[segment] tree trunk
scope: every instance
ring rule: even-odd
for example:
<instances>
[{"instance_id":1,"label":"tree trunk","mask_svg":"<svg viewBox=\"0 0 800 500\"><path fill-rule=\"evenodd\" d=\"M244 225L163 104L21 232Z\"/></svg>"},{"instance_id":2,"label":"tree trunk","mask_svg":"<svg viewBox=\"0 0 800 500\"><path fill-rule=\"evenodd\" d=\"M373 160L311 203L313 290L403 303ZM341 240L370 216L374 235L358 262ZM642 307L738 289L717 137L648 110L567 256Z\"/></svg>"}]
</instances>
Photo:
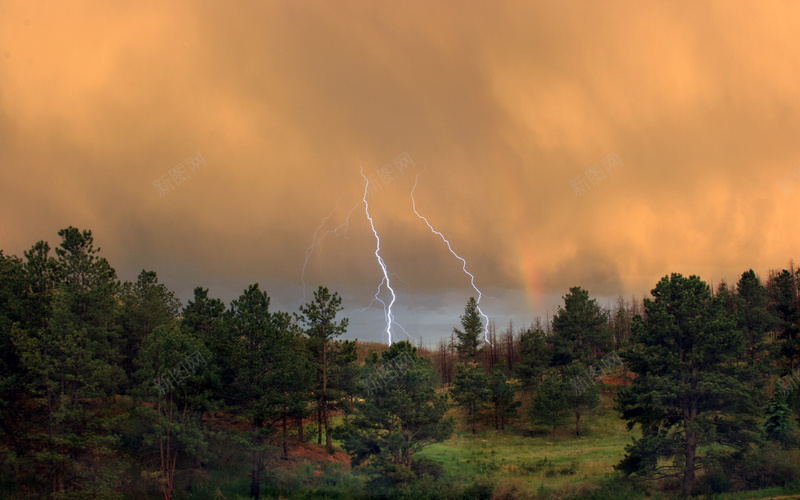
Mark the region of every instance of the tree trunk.
<instances>
[{"instance_id":1,"label":"tree trunk","mask_svg":"<svg viewBox=\"0 0 800 500\"><path fill-rule=\"evenodd\" d=\"M687 443L685 455L686 467L683 478L681 495L687 497L691 496L696 479L695 474L695 469L697 438L697 432L693 430L687 438Z\"/></svg>"},{"instance_id":2,"label":"tree trunk","mask_svg":"<svg viewBox=\"0 0 800 500\"><path fill-rule=\"evenodd\" d=\"M579 437L580 437L580 424L581 414L578 412L576 412L576 436Z\"/></svg>"},{"instance_id":3,"label":"tree trunk","mask_svg":"<svg viewBox=\"0 0 800 500\"><path fill-rule=\"evenodd\" d=\"M175 480L175 476L177 469L177 461L178 455L177 450L174 450L172 454L172 461L170 465L169 479L168 488L169 498L172 499L174 495Z\"/></svg>"},{"instance_id":4,"label":"tree trunk","mask_svg":"<svg viewBox=\"0 0 800 500\"><path fill-rule=\"evenodd\" d=\"M260 452L256 451L253 457L253 462L251 474L251 486L250 497L259 500L260 498L260 484L261 462Z\"/></svg>"},{"instance_id":5,"label":"tree trunk","mask_svg":"<svg viewBox=\"0 0 800 500\"><path fill-rule=\"evenodd\" d=\"M411 443L411 435L407 433L406 436L406 449L404 449L404 452L406 460L406 464L409 469L411 469L412 464Z\"/></svg>"},{"instance_id":6,"label":"tree trunk","mask_svg":"<svg viewBox=\"0 0 800 500\"><path fill-rule=\"evenodd\" d=\"M303 419L302 415L297 415L298 433L298 438L301 444L304 442L304 430Z\"/></svg>"},{"instance_id":7,"label":"tree trunk","mask_svg":"<svg viewBox=\"0 0 800 500\"><path fill-rule=\"evenodd\" d=\"M322 406L322 418L326 436L326 448L330 453L332 450L332 444L330 434L328 430L328 422L327 399L328 395L327 390L328 382L327 343L323 345L323 377Z\"/></svg>"},{"instance_id":8,"label":"tree trunk","mask_svg":"<svg viewBox=\"0 0 800 500\"><path fill-rule=\"evenodd\" d=\"M325 430L326 444L326 448L329 453L332 453L333 451L332 439L328 428L328 424L327 403L324 408L323 415L323 419Z\"/></svg>"},{"instance_id":9,"label":"tree trunk","mask_svg":"<svg viewBox=\"0 0 800 500\"><path fill-rule=\"evenodd\" d=\"M282 419L283 435L283 460L288 460L288 417L287 413L288 409L284 408L284 414Z\"/></svg>"},{"instance_id":10,"label":"tree trunk","mask_svg":"<svg viewBox=\"0 0 800 500\"><path fill-rule=\"evenodd\" d=\"M696 466L696 452L698 441L698 431L694 426L698 410L697 405L697 400L693 399L688 407L684 407L684 427L687 433L687 437L685 452L685 469L682 484L682 489L681 493L683 497L687 497L691 496L695 484L696 478L695 472ZM693 390L697 388L697 368L693 365L690 383Z\"/></svg>"},{"instance_id":11,"label":"tree trunk","mask_svg":"<svg viewBox=\"0 0 800 500\"><path fill-rule=\"evenodd\" d=\"M201 471L203 469L204 463L202 459L202 455L201 448L199 444L195 444L195 452L194 462L195 468L197 471Z\"/></svg>"},{"instance_id":12,"label":"tree trunk","mask_svg":"<svg viewBox=\"0 0 800 500\"><path fill-rule=\"evenodd\" d=\"M474 405L474 403L470 403L469 408L470 417L472 429L472 433L476 435L476 414L475 416L476 411Z\"/></svg>"},{"instance_id":13,"label":"tree trunk","mask_svg":"<svg viewBox=\"0 0 800 500\"><path fill-rule=\"evenodd\" d=\"M162 478L162 492L165 500L173 499L174 477L176 466L177 451L172 449L172 433L171 428L167 427L166 434L160 437L160 467ZM170 392L170 398L165 408L166 410L165 415L170 423L174 422L173 413L173 396ZM161 412L161 402L159 401L157 408Z\"/></svg>"},{"instance_id":14,"label":"tree trunk","mask_svg":"<svg viewBox=\"0 0 800 500\"><path fill-rule=\"evenodd\" d=\"M318 445L322 446L322 398L318 402L317 414L318 432Z\"/></svg>"}]
</instances>

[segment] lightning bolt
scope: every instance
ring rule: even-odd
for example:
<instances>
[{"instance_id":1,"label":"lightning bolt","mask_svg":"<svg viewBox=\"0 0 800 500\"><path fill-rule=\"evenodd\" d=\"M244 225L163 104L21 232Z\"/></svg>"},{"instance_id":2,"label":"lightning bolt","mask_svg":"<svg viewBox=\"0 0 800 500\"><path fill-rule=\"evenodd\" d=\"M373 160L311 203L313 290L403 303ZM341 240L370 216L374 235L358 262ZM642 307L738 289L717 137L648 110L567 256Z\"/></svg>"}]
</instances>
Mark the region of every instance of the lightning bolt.
<instances>
[{"instance_id":1,"label":"lightning bolt","mask_svg":"<svg viewBox=\"0 0 800 500\"><path fill-rule=\"evenodd\" d=\"M377 300L384 305L384 312L386 320L386 333L389 345L392 345L392 325L397 324L403 332L410 337L403 327L396 323L392 311L392 307L396 300L396 294L391 286L390 279L386 264L380 254L380 238L375 228L373 220L369 212L369 205L367 201L367 196L369 188L369 180L364 174L362 165L360 172L366 183L362 201L365 205L365 211L366 215L376 239L376 246L375 255L382 270L383 274L383 279L379 285L373 301ZM385 283L391 294L391 299L388 304L378 297L384 284Z\"/></svg>"},{"instance_id":2,"label":"lightning bolt","mask_svg":"<svg viewBox=\"0 0 800 500\"><path fill-rule=\"evenodd\" d=\"M476 304L480 314L484 319L484 341L490 345L492 345L488 338L488 333L489 317L480 309L480 302L482 297L482 293L475 284L475 278L467 269L467 262L453 250L450 243L441 232L435 230L428 220L417 211L416 204L414 196L414 192L417 186L419 176L424 172L426 167L423 165L423 170L416 175L415 182L411 192L412 206L415 213L420 219L422 219L432 232L440 237L445 243L452 254L462 262L462 268L463 272L470 276L472 288L477 292L478 296Z\"/></svg>"},{"instance_id":3,"label":"lightning bolt","mask_svg":"<svg viewBox=\"0 0 800 500\"><path fill-rule=\"evenodd\" d=\"M396 295L390 283L390 274L386 265L380 254L380 239L369 212L369 206L366 198L369 190L369 180L364 174L362 165L361 170L361 176L366 180L366 184L363 198L349 210L344 222L338 226L325 232L320 236L320 232L337 209L332 210L321 222L315 231L311 245L306 249L304 262L301 275L301 280L303 287L303 302L306 298L306 288L305 275L308 262L316 250L321 251L322 242L328 235L333 234L339 238L339 232L344 227L344 235L346 239L350 216L363 202L365 205L365 211L377 243L375 254L383 272L383 277L373 299L367 307L363 308L360 312L365 312L377 301L383 305L387 324L386 330L389 346L392 342L392 325L396 326L410 339L416 340L416 338L409 334L403 326L396 321L391 309L396 301ZM391 294L391 299L388 304L379 296L385 283ZM397 275L391 274L401 280Z\"/></svg>"},{"instance_id":4,"label":"lightning bolt","mask_svg":"<svg viewBox=\"0 0 800 500\"><path fill-rule=\"evenodd\" d=\"M306 249L304 262L301 275L301 280L303 288L303 303L306 299L306 290L305 273L310 258L316 249L321 250L321 246L322 242L329 234L334 233L338 238L340 229L344 228L344 236L347 237L347 231L349 227L349 220L352 213L363 201L359 201L356 205L351 208L346 217L345 222L336 227L325 232L322 236L318 237L320 230L324 227L326 223L336 211L336 208L329 214L323 218L319 226L316 230L313 237L312 244Z\"/></svg>"},{"instance_id":5,"label":"lightning bolt","mask_svg":"<svg viewBox=\"0 0 800 500\"><path fill-rule=\"evenodd\" d=\"M386 311L387 305L379 296L383 285L383 283L387 280L383 279L379 285L375 295L370 303L365 307L359 310L362 314L371 308L371 307L376 301L381 303ZM414 337L399 323L395 320L393 318L391 323L399 328L410 339L415 340L419 340L415 337ZM407 285L407 283L401 279L398 275L394 273L390 273L390 275L395 277L403 283Z\"/></svg>"}]
</instances>

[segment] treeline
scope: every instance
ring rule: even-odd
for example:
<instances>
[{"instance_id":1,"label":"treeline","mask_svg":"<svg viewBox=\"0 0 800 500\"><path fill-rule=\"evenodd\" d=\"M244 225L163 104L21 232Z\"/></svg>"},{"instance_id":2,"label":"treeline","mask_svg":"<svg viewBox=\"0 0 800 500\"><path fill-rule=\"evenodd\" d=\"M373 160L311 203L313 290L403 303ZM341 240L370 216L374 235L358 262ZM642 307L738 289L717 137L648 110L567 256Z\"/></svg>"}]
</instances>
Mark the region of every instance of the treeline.
<instances>
[{"instance_id":1,"label":"treeline","mask_svg":"<svg viewBox=\"0 0 800 500\"><path fill-rule=\"evenodd\" d=\"M470 299L451 337L429 351L401 341L382 348L338 339L348 329L338 294L320 286L312 300L293 313L271 310L269 295L254 283L227 306L200 287L184 307L151 271L143 271L134 282L123 282L94 246L91 232L70 227L59 232L62 241L53 251L41 240L21 257L0 255L0 485L14 498L172 498L222 467L248 479L251 498L259 498L272 469L290 458L291 447L311 440L333 453L335 438L370 482L370 491L392 492L419 479L441 477L442 467L418 454L428 444L448 440L457 423L446 416L453 403L461 410L465 431L527 432L534 426L556 435L564 425L579 439L584 423L600 404L602 380L613 374L616 409L630 426L639 425L643 436L631 444L617 470L627 478L659 479L690 496L701 480L721 491L787 483L800 477L789 456L797 442L795 422L800 404L793 377L800 362L800 272L791 269L772 272L764 283L750 270L732 287L723 282L714 290L697 277L666 276L643 302L619 300L614 309L602 309L581 286L571 288L553 317L515 331L512 324L501 333L490 323L489 343L483 341L484 327L474 299Z\"/></svg>"},{"instance_id":2,"label":"treeline","mask_svg":"<svg viewBox=\"0 0 800 500\"><path fill-rule=\"evenodd\" d=\"M269 295L254 283L226 308L221 300L208 297L208 289L196 288L193 297L184 308L152 271L143 271L135 282L120 282L111 266L94 246L91 232L70 227L59 232L62 241L53 254L47 242L39 241L21 258L0 254L0 464L3 481L11 483L15 498L117 498L146 495L155 491L166 500L221 461L237 463L251 475L251 495L258 498L268 460L288 457L288 430L295 429L300 443L312 437L304 434L304 420L314 420L317 443L332 447L329 429L332 413L352 406L358 373L355 342L335 340L347 329L347 319L337 320L342 298L320 286L313 299L293 314L271 310Z\"/></svg>"},{"instance_id":3,"label":"treeline","mask_svg":"<svg viewBox=\"0 0 800 500\"><path fill-rule=\"evenodd\" d=\"M530 325L515 327L512 321L500 332L494 320L489 319L484 342L484 329L479 336L482 346L475 357L475 361L480 363L488 372L492 372L496 366L508 373L513 372L516 364L523 360L525 347L523 341L526 335L530 337L530 332L534 331L548 339L554 334L552 318L536 317ZM603 316L610 345L617 349L629 343L631 338L631 322L634 317L643 313L643 299L627 301L620 296L614 309L599 308L597 313ZM444 383L448 385L453 382L456 368L460 358L457 349L457 338L454 330L448 339L441 339L433 350L419 346L422 352L434 362Z\"/></svg>"},{"instance_id":4,"label":"treeline","mask_svg":"<svg viewBox=\"0 0 800 500\"><path fill-rule=\"evenodd\" d=\"M627 302L620 297L613 309L602 309L582 287L572 287L553 318L514 331L512 324L500 334L489 324L489 343L481 342L483 329L474 299L470 300L461 319L462 329L454 329L451 339L441 341L432 359L474 434L482 421L502 431L507 420L523 416L522 422L556 430L571 422L575 438L582 434L581 423L599 407L601 388L613 395L615 407L631 429L638 425L643 436L627 447L624 460L615 468L627 479L655 480L666 489L690 497L701 483L703 493L713 493L786 485L800 480L797 425L800 408L800 318L800 272L791 265L789 269L773 270L763 283L752 269L744 272L733 287L722 281L715 290L696 276L671 275L664 277L644 300Z\"/></svg>"},{"instance_id":5,"label":"treeline","mask_svg":"<svg viewBox=\"0 0 800 500\"><path fill-rule=\"evenodd\" d=\"M752 270L744 272L734 287L722 282L714 290L698 277L673 274L662 279L642 303L619 301L613 310L604 310L581 287L572 287L552 320L514 333L511 326L499 337L490 330L491 344L481 342L482 328L474 299L468 303L460 329L454 329L452 340L440 342L435 359L444 381L451 381L450 394L462 409L474 433L479 418L493 420L495 428L502 429L505 420L516 417L522 399L523 412L534 425L551 427L554 437L558 428L572 421L576 438L581 435L581 422L599 406L601 379L613 374L619 387L614 404L630 427L639 426L643 435L631 445L617 469L627 478L658 480L666 487L678 489L684 497L692 494L701 480L706 491L718 492L787 484L800 479L797 463L797 419L800 414L800 391L795 390L800 380L800 270L790 269L772 271L764 284ZM509 386L519 393L504 393L501 388Z\"/></svg>"}]
</instances>

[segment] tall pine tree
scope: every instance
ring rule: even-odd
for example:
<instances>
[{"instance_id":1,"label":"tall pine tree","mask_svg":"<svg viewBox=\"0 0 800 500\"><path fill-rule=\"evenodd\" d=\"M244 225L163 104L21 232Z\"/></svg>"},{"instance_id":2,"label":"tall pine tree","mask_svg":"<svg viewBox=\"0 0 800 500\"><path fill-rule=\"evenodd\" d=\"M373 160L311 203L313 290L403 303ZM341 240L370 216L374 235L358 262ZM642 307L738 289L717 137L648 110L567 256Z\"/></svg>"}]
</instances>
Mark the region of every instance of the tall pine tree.
<instances>
[{"instance_id":1,"label":"tall pine tree","mask_svg":"<svg viewBox=\"0 0 800 500\"><path fill-rule=\"evenodd\" d=\"M572 287L569 292L564 298L565 306L560 308L553 318L554 350L552 361L553 366L564 366L570 364L573 360L577 360L584 364L590 364L591 360L599 358L611 349L611 336L607 326L608 322L607 315L597 304L595 299L590 299L588 292L580 287Z\"/></svg>"},{"instance_id":2,"label":"tall pine tree","mask_svg":"<svg viewBox=\"0 0 800 500\"><path fill-rule=\"evenodd\" d=\"M501 370L497 369L488 377L488 399L492 407L495 425L495 430L504 430L506 421L516 416L517 410L521 405L521 401L515 401L515 397L517 384L515 380L509 380Z\"/></svg>"},{"instance_id":3,"label":"tall pine tree","mask_svg":"<svg viewBox=\"0 0 800 500\"><path fill-rule=\"evenodd\" d=\"M27 308L31 316L25 324L19 323L12 328L12 336L22 369L27 373L26 390L33 398L29 402L38 406L26 425L30 426L26 436L25 455L34 467L35 473L44 475L52 493L64 494L103 495L108 493L114 482L114 475L101 473L110 461L100 458L109 454L117 442L106 430L109 423L108 411L102 407L111 404L111 398L125 380L125 374L116 363L118 356L115 349L119 333L114 323L117 312L116 293L119 287L115 272L94 246L91 232L70 227L57 233L63 238L54 259L48 255L48 246L41 241L27 254L26 274L31 292L41 296L29 297Z\"/></svg>"},{"instance_id":4,"label":"tall pine tree","mask_svg":"<svg viewBox=\"0 0 800 500\"><path fill-rule=\"evenodd\" d=\"M543 376L547 369L550 365L552 356L552 351L549 347L546 340L546 335L543 330L530 328L520 335L519 344L520 360L515 364L514 369L516 375L520 380L521 388L526 391L532 392L541 384Z\"/></svg>"},{"instance_id":5,"label":"tall pine tree","mask_svg":"<svg viewBox=\"0 0 800 500\"><path fill-rule=\"evenodd\" d=\"M307 344L312 354L312 360L315 365L317 374L316 378L315 397L317 404L318 443L322 445L322 436L324 431L327 449L332 452L332 441L329 431L329 407L335 396L330 382L333 362L335 358L333 340L346 332L349 321L346 317L337 323L336 314L343 309L341 305L342 300L337 293L332 293L325 287L321 286L314 293L314 300L300 307L300 313L296 315L298 322L305 327L305 332L308 337Z\"/></svg>"},{"instance_id":6,"label":"tall pine tree","mask_svg":"<svg viewBox=\"0 0 800 500\"><path fill-rule=\"evenodd\" d=\"M791 446L796 444L795 427L792 417L787 398L787 391L783 389L778 381L776 381L772 395L768 401L764 408L764 414L766 418L764 425L764 432L768 440L780 443L786 446Z\"/></svg>"},{"instance_id":7,"label":"tall pine tree","mask_svg":"<svg viewBox=\"0 0 800 500\"><path fill-rule=\"evenodd\" d=\"M555 439L558 427L566 422L570 412L570 406L568 397L569 387L556 370L550 369L532 400L528 412L530 417L534 424L544 425L552 428L552 435Z\"/></svg>"},{"instance_id":8,"label":"tall pine tree","mask_svg":"<svg viewBox=\"0 0 800 500\"><path fill-rule=\"evenodd\" d=\"M458 340L455 346L460 360L465 361L470 360L474 361L481 350L482 341L479 337L483 331L484 326L478 310L477 302L473 296L468 300L464 313L461 317L462 330L455 328L453 331Z\"/></svg>"},{"instance_id":9,"label":"tall pine tree","mask_svg":"<svg viewBox=\"0 0 800 500\"><path fill-rule=\"evenodd\" d=\"M695 486L698 471L716 466L722 457L743 450L757 438L753 390L747 385L747 370L736 360L744 345L744 339L722 303L712 297L708 286L696 276L686 278L678 273L662 279L652 291L653 300L645 300L646 319L634 318L634 346L622 356L636 376L631 386L621 390L618 396L618 405L629 427L639 424L642 430L642 437L626 448L627 455L618 467L627 474L635 474L647 477L680 477L683 496L691 495ZM699 455L698 451L704 446L716 446L714 454Z\"/></svg>"},{"instance_id":10,"label":"tall pine tree","mask_svg":"<svg viewBox=\"0 0 800 500\"><path fill-rule=\"evenodd\" d=\"M453 385L451 389L451 395L458 405L463 408L466 414L468 423L473 434L477 433L477 420L481 411L485 406L490 394L488 382L489 382L488 376L482 366L476 362L460 363L457 368Z\"/></svg>"},{"instance_id":11,"label":"tall pine tree","mask_svg":"<svg viewBox=\"0 0 800 500\"><path fill-rule=\"evenodd\" d=\"M435 369L430 361L417 355L416 349L408 341L395 342L379 358L375 352L368 358L364 367L361 398L356 401L356 411L351 421L336 429L337 438L342 439L345 450L351 455L353 465L364 465L367 471L390 485L418 477L422 461L416 458L417 453L427 445L448 439L452 433L454 425L452 420L444 417L448 409L447 396L437 394L435 388Z\"/></svg>"},{"instance_id":12,"label":"tall pine tree","mask_svg":"<svg viewBox=\"0 0 800 500\"><path fill-rule=\"evenodd\" d=\"M174 326L170 328L162 325L155 328L138 351L136 379L138 384L133 394L136 405L132 411L146 451L156 454L158 467L147 476L157 483L165 500L173 498L176 492L176 475L181 469L198 471L202 463L212 458L209 448L209 436L203 424L202 415L214 408L206 367L211 359L211 353L200 340Z\"/></svg>"}]
</instances>

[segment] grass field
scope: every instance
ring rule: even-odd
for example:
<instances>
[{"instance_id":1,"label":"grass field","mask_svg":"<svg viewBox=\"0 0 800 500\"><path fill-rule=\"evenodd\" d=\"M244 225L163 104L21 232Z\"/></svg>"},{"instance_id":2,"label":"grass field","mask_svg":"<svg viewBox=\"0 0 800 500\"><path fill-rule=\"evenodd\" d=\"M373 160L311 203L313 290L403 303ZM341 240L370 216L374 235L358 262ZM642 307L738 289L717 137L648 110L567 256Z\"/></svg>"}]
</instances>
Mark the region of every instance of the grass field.
<instances>
[{"instance_id":1,"label":"grass field","mask_svg":"<svg viewBox=\"0 0 800 500\"><path fill-rule=\"evenodd\" d=\"M677 496L677 491L663 493L657 485L634 487L631 483L615 480L614 467L623 458L626 446L639 434L639 430L629 431L614 409L612 394L604 394L600 406L583 422L581 438L575 436L574 422L560 427L554 439L549 429L532 429L523 413L503 431L493 430L486 422L475 436L467 427L460 425L449 440L426 447L419 456L439 461L452 484L461 487L470 484L494 484L493 492L488 496L465 494L449 498L536 499L665 499ZM366 485L366 478L357 470L352 470L338 443L334 442L337 453L332 457L310 442L297 448L292 462L272 471L263 499L356 499L381 498ZM237 500L247 498L248 487L247 478L217 476L183 500L206 498ZM800 498L800 488L772 488L758 491L695 497L727 500ZM457 408L449 412L461 424L463 419ZM416 494L409 494L400 498L424 498ZM441 498L434 495L425 498Z\"/></svg>"},{"instance_id":2,"label":"grass field","mask_svg":"<svg viewBox=\"0 0 800 500\"><path fill-rule=\"evenodd\" d=\"M452 438L442 443L431 445L423 450L422 456L441 461L447 471L471 477L485 477L501 483L515 484L531 493L544 490L558 490L567 485L575 486L604 480L613 470L613 466L623 458L625 446L630 443L633 436L639 436L638 430L628 431L613 408L611 398L604 397L600 406L591 417L582 422L582 435L579 439L575 434L574 423L559 428L556 437L547 429L532 429L522 416L504 430L485 429L474 435L467 429L458 429ZM454 416L458 419L457 410L452 410Z\"/></svg>"}]
</instances>

